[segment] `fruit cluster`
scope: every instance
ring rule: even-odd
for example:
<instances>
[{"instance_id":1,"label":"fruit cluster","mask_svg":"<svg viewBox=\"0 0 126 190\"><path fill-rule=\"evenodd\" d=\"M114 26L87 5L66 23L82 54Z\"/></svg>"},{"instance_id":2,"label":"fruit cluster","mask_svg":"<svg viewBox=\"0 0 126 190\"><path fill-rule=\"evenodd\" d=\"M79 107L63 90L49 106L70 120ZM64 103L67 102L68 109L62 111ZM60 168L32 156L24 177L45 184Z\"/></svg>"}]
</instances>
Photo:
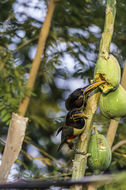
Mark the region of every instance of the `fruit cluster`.
<instances>
[{"instance_id":1,"label":"fruit cluster","mask_svg":"<svg viewBox=\"0 0 126 190\"><path fill-rule=\"evenodd\" d=\"M120 84L121 72L118 62L114 56L110 54L108 58L100 57L99 58L96 64L94 75L94 79L96 82L87 86L83 88L79 88L77 89L69 95L65 102L66 108L68 111L65 122L63 126L59 128L57 134L61 131L62 132L61 137L61 143L58 149L59 151L64 144L64 143L68 143L69 148L73 149L76 153L85 154L79 152L73 148L73 141L75 137L79 135L84 131L85 121L88 117L80 110L84 111L89 94L98 87L100 88L102 92L100 98L100 109L102 114L106 117L112 119L117 119L125 115L126 115L126 92ZM88 152L92 155L88 159L88 166L96 173L97 173L108 168L110 164L111 160L111 149L105 137L97 132L95 127L95 134L92 135L89 143Z\"/></svg>"},{"instance_id":2,"label":"fruit cluster","mask_svg":"<svg viewBox=\"0 0 126 190\"><path fill-rule=\"evenodd\" d=\"M114 119L118 120L121 116L122 117L126 115L126 92L124 88L120 85L121 75L121 70L119 64L117 60L114 56L110 54L108 58L106 60L104 57L100 57L97 62L96 65L94 75L95 80L97 81L101 80L101 78L105 80L106 82L104 86L104 84L100 86L102 93L100 98L100 102L99 106L102 114L106 117L110 119Z\"/></svg>"},{"instance_id":3,"label":"fruit cluster","mask_svg":"<svg viewBox=\"0 0 126 190\"><path fill-rule=\"evenodd\" d=\"M119 64L117 60L114 56L110 54L107 59L103 57L99 57L98 61L97 61L94 74L94 79L97 81L104 80L107 82L99 86L100 90L101 89L102 93L100 97L100 101L99 105L101 112L106 118L118 120L121 116L122 117L126 115L126 92L124 88L120 85L121 74L121 70ZM97 130L95 128L95 134L91 136L91 138L89 144L88 151L91 155L88 159L88 165L94 172L96 174L103 170L107 169L109 167L111 160L111 150L109 145L106 139L102 134L98 134Z\"/></svg>"}]
</instances>

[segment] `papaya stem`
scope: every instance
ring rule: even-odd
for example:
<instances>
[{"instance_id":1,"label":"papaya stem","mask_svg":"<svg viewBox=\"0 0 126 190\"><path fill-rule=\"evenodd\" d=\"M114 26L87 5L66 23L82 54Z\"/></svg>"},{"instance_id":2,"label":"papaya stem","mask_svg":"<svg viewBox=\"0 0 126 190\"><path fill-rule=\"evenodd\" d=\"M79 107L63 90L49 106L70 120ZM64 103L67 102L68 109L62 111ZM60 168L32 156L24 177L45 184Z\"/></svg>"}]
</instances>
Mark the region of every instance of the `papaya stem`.
<instances>
[{"instance_id":1,"label":"papaya stem","mask_svg":"<svg viewBox=\"0 0 126 190\"><path fill-rule=\"evenodd\" d=\"M95 125L93 125L94 133L97 134L98 134L98 131Z\"/></svg>"},{"instance_id":2,"label":"papaya stem","mask_svg":"<svg viewBox=\"0 0 126 190\"><path fill-rule=\"evenodd\" d=\"M105 23L104 28L104 32L102 33L102 37L100 41L99 56L102 56L107 59L109 54L110 44L111 42L114 29L114 23L116 12L116 0L107 0L106 9Z\"/></svg>"}]
</instances>

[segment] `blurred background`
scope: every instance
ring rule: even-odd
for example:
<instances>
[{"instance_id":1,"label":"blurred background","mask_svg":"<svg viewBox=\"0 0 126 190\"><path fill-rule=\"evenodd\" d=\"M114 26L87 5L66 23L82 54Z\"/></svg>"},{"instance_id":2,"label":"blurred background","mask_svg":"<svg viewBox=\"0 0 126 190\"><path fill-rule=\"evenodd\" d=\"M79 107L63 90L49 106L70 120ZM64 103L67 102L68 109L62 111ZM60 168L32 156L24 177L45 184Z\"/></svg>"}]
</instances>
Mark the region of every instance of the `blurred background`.
<instances>
[{"instance_id":1,"label":"blurred background","mask_svg":"<svg viewBox=\"0 0 126 190\"><path fill-rule=\"evenodd\" d=\"M25 138L21 152L17 161L14 165L9 176L9 180L16 179L25 178L50 178L57 179L71 176L73 152L69 150L65 145L60 152L56 152L60 141L60 135L56 136L56 130L63 125L65 117L67 112L64 104L65 100L70 93L77 88L86 86L93 77L94 69L98 54L101 35L104 26L105 12L105 0L63 0L57 2L53 17L49 34L42 59L35 86L26 115L29 119ZM0 87L0 158L2 158L8 127L12 112L16 112L20 101L26 91L25 86L36 50L40 29L44 21L46 15L48 0L1 0L0 3ZM122 71L126 57L126 11L125 0L117 1L117 12L115 21L115 25L113 37L110 49L110 51L119 61ZM113 153L111 166L105 173L114 173L126 170L126 146L124 144ZM106 134L110 121L102 116L98 108L94 123L102 134ZM126 117L121 119L114 143L115 144L120 141L126 139ZM87 174L91 174L91 171L87 169Z\"/></svg>"}]
</instances>

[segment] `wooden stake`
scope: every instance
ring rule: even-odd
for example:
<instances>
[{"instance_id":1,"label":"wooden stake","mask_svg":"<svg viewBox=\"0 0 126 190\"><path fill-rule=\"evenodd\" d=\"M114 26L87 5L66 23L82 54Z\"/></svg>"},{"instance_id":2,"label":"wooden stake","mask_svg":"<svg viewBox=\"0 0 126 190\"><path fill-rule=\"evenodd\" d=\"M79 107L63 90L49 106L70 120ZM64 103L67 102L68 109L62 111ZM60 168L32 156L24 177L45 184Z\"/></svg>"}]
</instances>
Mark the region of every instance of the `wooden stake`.
<instances>
[{"instance_id":1,"label":"wooden stake","mask_svg":"<svg viewBox=\"0 0 126 190\"><path fill-rule=\"evenodd\" d=\"M12 117L9 128L8 133L7 140L3 155L2 159L2 163L0 167L0 183L4 183L6 182L11 168L13 164L16 160L18 156L21 149L25 134L26 127L28 120L28 118L25 118L15 113L12 113Z\"/></svg>"}]
</instances>

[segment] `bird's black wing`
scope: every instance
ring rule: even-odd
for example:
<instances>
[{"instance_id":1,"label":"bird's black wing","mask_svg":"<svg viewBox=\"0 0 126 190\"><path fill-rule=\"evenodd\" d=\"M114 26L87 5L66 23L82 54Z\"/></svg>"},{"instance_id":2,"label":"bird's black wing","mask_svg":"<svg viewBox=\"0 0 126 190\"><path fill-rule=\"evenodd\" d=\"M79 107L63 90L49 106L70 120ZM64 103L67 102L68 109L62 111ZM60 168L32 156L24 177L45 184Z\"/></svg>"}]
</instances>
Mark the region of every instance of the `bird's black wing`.
<instances>
[{"instance_id":1,"label":"bird's black wing","mask_svg":"<svg viewBox=\"0 0 126 190\"><path fill-rule=\"evenodd\" d=\"M67 126L65 127L63 127L61 138L61 141L67 140L69 137L73 136L74 131L73 127Z\"/></svg>"},{"instance_id":2,"label":"bird's black wing","mask_svg":"<svg viewBox=\"0 0 126 190\"><path fill-rule=\"evenodd\" d=\"M57 151L59 151L62 147L64 144L65 143L67 143L67 139L72 136L73 136L73 128L68 126L64 126L62 130L61 141L61 142L59 146Z\"/></svg>"}]
</instances>

